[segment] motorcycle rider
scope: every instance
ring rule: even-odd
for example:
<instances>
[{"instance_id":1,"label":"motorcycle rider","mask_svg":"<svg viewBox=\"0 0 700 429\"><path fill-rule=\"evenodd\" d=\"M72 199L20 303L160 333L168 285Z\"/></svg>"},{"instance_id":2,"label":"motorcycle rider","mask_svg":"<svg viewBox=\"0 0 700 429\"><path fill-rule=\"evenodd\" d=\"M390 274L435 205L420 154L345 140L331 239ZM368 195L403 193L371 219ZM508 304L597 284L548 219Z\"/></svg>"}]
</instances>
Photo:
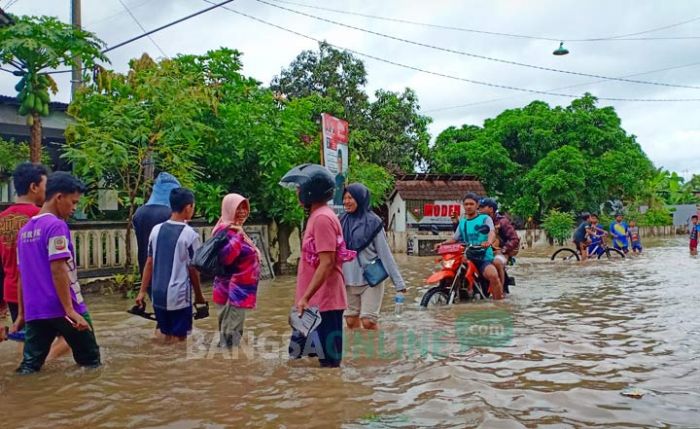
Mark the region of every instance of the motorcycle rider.
<instances>
[{"instance_id":1,"label":"motorcycle rider","mask_svg":"<svg viewBox=\"0 0 700 429\"><path fill-rule=\"evenodd\" d=\"M498 203L494 200L490 198L484 198L480 201L479 208L480 213L485 214L491 218L495 225L498 246L494 246L495 255L493 263L498 272L501 283L505 286L505 267L509 259L518 254L520 243L520 239L515 229L507 217L497 213Z\"/></svg>"},{"instance_id":2,"label":"motorcycle rider","mask_svg":"<svg viewBox=\"0 0 700 429\"><path fill-rule=\"evenodd\" d=\"M492 219L487 215L478 213L477 208L481 198L473 192L468 192L463 199L463 204L465 211L465 215L460 221L459 226L455 232L453 238L446 241L435 246L436 250L440 245L462 242L470 246L481 246L484 250L483 254L478 259L471 257L470 259L477 267L482 276L489 282L489 290L495 300L503 299L503 285L499 277L498 272L493 263L494 259L494 252L492 246L496 238L496 233L494 224ZM489 228L488 233L478 231L483 224Z\"/></svg>"}]
</instances>

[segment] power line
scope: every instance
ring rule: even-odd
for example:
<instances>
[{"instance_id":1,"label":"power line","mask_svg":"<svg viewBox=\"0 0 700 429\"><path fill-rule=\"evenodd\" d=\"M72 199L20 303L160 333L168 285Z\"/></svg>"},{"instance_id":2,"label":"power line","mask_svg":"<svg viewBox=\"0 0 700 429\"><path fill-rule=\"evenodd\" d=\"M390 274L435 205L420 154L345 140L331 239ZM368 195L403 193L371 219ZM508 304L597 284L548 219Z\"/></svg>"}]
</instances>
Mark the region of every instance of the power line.
<instances>
[{"instance_id":1,"label":"power line","mask_svg":"<svg viewBox=\"0 0 700 429\"><path fill-rule=\"evenodd\" d=\"M7 4L5 5L4 9L7 10L19 1L20 0L9 0Z\"/></svg>"},{"instance_id":2,"label":"power line","mask_svg":"<svg viewBox=\"0 0 700 429\"><path fill-rule=\"evenodd\" d=\"M480 105L487 104L494 102L506 100L513 98L511 95L506 97L503 97L480 101L459 105L422 110L423 113L438 112L458 109ZM639 76L682 68L700 65L700 61L691 63L652 70L644 72L626 75L621 77L628 77ZM603 80L598 80L596 81L588 82L560 87L554 88L548 91L558 91L577 87L586 86L598 83L604 83L609 81Z\"/></svg>"},{"instance_id":3,"label":"power line","mask_svg":"<svg viewBox=\"0 0 700 429\"><path fill-rule=\"evenodd\" d=\"M126 11L122 10L121 11L108 15L102 17L88 22L84 27L91 27L98 23L100 23L122 15ZM155 0L145 0L134 4L129 7L133 11L142 7Z\"/></svg>"},{"instance_id":4,"label":"power line","mask_svg":"<svg viewBox=\"0 0 700 429\"><path fill-rule=\"evenodd\" d=\"M358 51L327 42L324 42L340 50L344 50L353 54L396 66L431 75L478 85L502 89L531 93L569 98L577 98L580 96L570 94L521 88L507 85L479 81L424 69ZM319 43L325 43L319 39L264 20L240 11L227 7L223 7L223 9L252 20ZM695 102L700 101L700 98L672 99L654 99L632 98L596 97L600 100L606 101L637 102ZM208 3L212 3L211 0L202 0Z\"/></svg>"},{"instance_id":5,"label":"power line","mask_svg":"<svg viewBox=\"0 0 700 429\"><path fill-rule=\"evenodd\" d=\"M340 14L350 15L379 20L447 30L474 33L515 38L558 42L562 41L567 42L592 42L615 41L656 40L698 39L700 36L678 36L634 38L628 37L630 36L645 34L683 25L700 19L700 17L696 17L691 19L672 24L637 32L613 36L594 38L560 38L491 31L478 29L443 25L429 23L388 17L361 13L352 11L336 9L284 0L273 0L277 3L287 4L317 10L322 10Z\"/></svg>"},{"instance_id":6,"label":"power line","mask_svg":"<svg viewBox=\"0 0 700 429\"><path fill-rule=\"evenodd\" d=\"M134 21L145 34L147 31L132 12L128 7L123 0L118 0L124 8ZM153 44L161 53L165 58L169 57L164 51L158 44L151 35L147 35L149 39Z\"/></svg>"},{"instance_id":7,"label":"power line","mask_svg":"<svg viewBox=\"0 0 700 429\"><path fill-rule=\"evenodd\" d=\"M347 24L303 12L281 6L262 0L255 0L255 1L272 7L317 20L348 28L404 43L440 51L484 60L517 66L553 72L581 76L639 84L678 88L693 89L700 89L696 86L647 81L612 77L587 73L558 69L496 58L429 44L410 40Z\"/></svg>"},{"instance_id":8,"label":"power line","mask_svg":"<svg viewBox=\"0 0 700 429\"><path fill-rule=\"evenodd\" d=\"M212 1L213 6L206 8L169 23L130 39L112 46L103 50L102 53L106 53L110 51L118 48L155 33L164 29L180 23L207 12L232 2L236 0L226 0L219 3L213 3Z\"/></svg>"}]
</instances>

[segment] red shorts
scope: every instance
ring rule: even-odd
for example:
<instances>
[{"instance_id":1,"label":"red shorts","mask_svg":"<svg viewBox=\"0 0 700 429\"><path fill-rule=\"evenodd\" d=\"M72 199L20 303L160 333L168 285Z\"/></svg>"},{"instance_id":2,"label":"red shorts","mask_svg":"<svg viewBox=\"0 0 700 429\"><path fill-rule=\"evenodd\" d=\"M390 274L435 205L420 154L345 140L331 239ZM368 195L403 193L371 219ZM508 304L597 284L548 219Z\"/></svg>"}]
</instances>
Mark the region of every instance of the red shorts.
<instances>
[{"instance_id":1,"label":"red shorts","mask_svg":"<svg viewBox=\"0 0 700 429\"><path fill-rule=\"evenodd\" d=\"M689 246L691 251L696 251L698 246L698 240L696 239L691 239L690 242Z\"/></svg>"}]
</instances>

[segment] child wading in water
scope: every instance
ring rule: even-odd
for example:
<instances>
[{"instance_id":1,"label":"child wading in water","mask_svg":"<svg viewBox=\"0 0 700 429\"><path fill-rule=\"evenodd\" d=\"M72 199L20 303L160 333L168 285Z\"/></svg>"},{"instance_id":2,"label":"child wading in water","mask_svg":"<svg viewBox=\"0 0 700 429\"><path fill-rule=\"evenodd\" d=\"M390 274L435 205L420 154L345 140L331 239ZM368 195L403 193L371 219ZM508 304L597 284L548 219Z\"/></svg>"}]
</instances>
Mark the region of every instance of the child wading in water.
<instances>
[{"instance_id":1,"label":"child wading in water","mask_svg":"<svg viewBox=\"0 0 700 429\"><path fill-rule=\"evenodd\" d=\"M199 234L186 223L194 215L194 195L189 189L177 188L171 191L169 199L172 210L172 214L169 220L154 227L149 240L147 261L144 269L142 285L135 303L142 308L148 287L152 285L152 303L160 332L164 335L167 342L177 339L181 341L185 340L192 328L193 313L192 304L192 293L194 289L195 304L206 303L201 291L199 273L191 264L195 252L201 245Z\"/></svg>"},{"instance_id":2,"label":"child wading in water","mask_svg":"<svg viewBox=\"0 0 700 429\"><path fill-rule=\"evenodd\" d=\"M631 220L629 225L628 232L628 237L631 245L632 253L641 253L643 248L641 244L640 234L639 232L639 228L636 224L636 220Z\"/></svg>"}]
</instances>

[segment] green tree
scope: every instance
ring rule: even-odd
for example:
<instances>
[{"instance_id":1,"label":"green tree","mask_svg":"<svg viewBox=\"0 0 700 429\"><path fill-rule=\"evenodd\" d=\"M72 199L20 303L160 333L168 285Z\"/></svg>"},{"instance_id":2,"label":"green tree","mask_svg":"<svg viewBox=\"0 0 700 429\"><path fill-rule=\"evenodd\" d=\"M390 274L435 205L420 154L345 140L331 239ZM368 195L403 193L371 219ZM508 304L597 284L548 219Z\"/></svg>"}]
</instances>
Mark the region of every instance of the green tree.
<instances>
[{"instance_id":1,"label":"green tree","mask_svg":"<svg viewBox=\"0 0 700 429\"><path fill-rule=\"evenodd\" d=\"M203 82L200 75L187 71L178 60L166 60L156 63L145 54L138 60L131 60L128 75L103 71L97 82L82 89L70 105L69 112L76 120L66 130L67 143L62 155L71 162L77 175L84 179L91 189L114 189L118 191L120 203L127 209L127 238L131 232L131 223L135 209L150 189L151 179L144 171L150 163L158 170L166 170L172 173L186 186L192 186L201 172L200 166L195 162L203 147L203 141L208 140L214 131L203 121L205 117L216 108L216 100L211 90ZM95 209L96 197L94 193L86 199L88 211ZM130 240L126 240L127 271L131 265Z\"/></svg>"},{"instance_id":2,"label":"green tree","mask_svg":"<svg viewBox=\"0 0 700 429\"><path fill-rule=\"evenodd\" d=\"M179 58L198 74L202 75L215 92L218 102L216 112L209 115L207 120L214 132L211 139L204 142L204 149L196 162L207 167L196 189L210 196L204 206L205 215L210 219L218 217L220 209L220 198L227 192L239 192L250 199L252 214L255 218L268 220L273 219L282 224L295 225L301 220L303 213L296 200L296 196L278 185L280 178L295 165L306 162L319 162L319 125L316 121L318 111L334 103L316 95L288 100L279 99L271 90L262 87L256 80L246 77L240 73L242 66L239 52L222 49L201 56L189 56Z\"/></svg>"},{"instance_id":3,"label":"green tree","mask_svg":"<svg viewBox=\"0 0 700 429\"><path fill-rule=\"evenodd\" d=\"M370 190L371 196L371 205L376 208L386 203L394 184L394 178L386 169L379 165L359 160L353 158L350 163L349 170L349 183L356 182L362 183Z\"/></svg>"},{"instance_id":4,"label":"green tree","mask_svg":"<svg viewBox=\"0 0 700 429\"><path fill-rule=\"evenodd\" d=\"M27 143L17 143L11 140L5 140L0 137L0 177L9 176L12 172L18 163L29 160L29 147Z\"/></svg>"},{"instance_id":5,"label":"green tree","mask_svg":"<svg viewBox=\"0 0 700 429\"><path fill-rule=\"evenodd\" d=\"M574 218L571 213L561 212L555 209L551 209L547 214L542 224L542 227L550 238L555 241L560 245L563 245L566 240L571 237L574 224Z\"/></svg>"},{"instance_id":6,"label":"green tree","mask_svg":"<svg viewBox=\"0 0 700 429\"><path fill-rule=\"evenodd\" d=\"M468 160L464 152L464 148L465 144L477 139L481 131L480 127L473 125L464 125L459 128L451 126L440 133L437 137L431 151L430 165L431 171L439 173L456 173L455 168L464 165Z\"/></svg>"},{"instance_id":7,"label":"green tree","mask_svg":"<svg viewBox=\"0 0 700 429\"><path fill-rule=\"evenodd\" d=\"M360 126L364 121L365 113L369 103L364 88L367 82L366 70L363 62L355 57L350 52L337 50L323 41L319 46L319 52L308 50L304 51L298 55L288 68L282 70L279 76L275 76L270 85L271 89L291 99L317 95L336 101L343 106L344 118L348 120L351 128Z\"/></svg>"},{"instance_id":8,"label":"green tree","mask_svg":"<svg viewBox=\"0 0 700 429\"><path fill-rule=\"evenodd\" d=\"M654 172L644 183L643 189L640 195L640 202L645 204L651 208L659 208L666 205L687 204L698 203L698 199L694 194L692 190L692 185L688 186L683 178L675 172L671 172L663 168L657 168Z\"/></svg>"},{"instance_id":9,"label":"green tree","mask_svg":"<svg viewBox=\"0 0 700 429\"><path fill-rule=\"evenodd\" d=\"M0 63L13 65L19 69L15 74L21 78L15 87L18 92L18 99L20 103L19 115L27 115L27 124L31 127L30 156L32 162L40 162L42 133L41 117L49 114L50 91L55 95L58 89L55 82L46 71L62 66L73 66L79 57L87 69L92 68L96 60L107 60L101 52L103 42L91 33L64 23L52 17L13 16L14 24L0 28Z\"/></svg>"},{"instance_id":10,"label":"green tree","mask_svg":"<svg viewBox=\"0 0 700 429\"><path fill-rule=\"evenodd\" d=\"M358 155L365 161L381 164L394 172L410 172L423 165L430 152L428 146L430 138L427 129L431 119L419 114L418 98L413 90L406 88L402 93L380 90L375 92L375 101L370 103L365 88L367 77L364 63L349 52L337 50L326 43L319 43L319 51L303 51L291 64L272 80L270 87L281 100L287 99L292 100L313 97L325 99L325 110L312 110L314 120L324 111L349 121L351 153ZM323 105L316 100L316 106Z\"/></svg>"},{"instance_id":11,"label":"green tree","mask_svg":"<svg viewBox=\"0 0 700 429\"><path fill-rule=\"evenodd\" d=\"M520 216L541 215L552 208L568 211L590 210L597 211L602 203L611 200L620 200L628 204L637 199L646 187L645 183L653 174L653 165L644 153L633 135L629 135L621 126L621 121L612 107L598 107L596 97L586 94L565 107L552 107L541 101L535 101L522 108L506 110L494 118L485 120L483 128L466 125L461 128L449 128L439 135L431 151L431 171L446 173L469 173L478 175L490 193L499 196L500 201Z\"/></svg>"},{"instance_id":12,"label":"green tree","mask_svg":"<svg viewBox=\"0 0 700 429\"><path fill-rule=\"evenodd\" d=\"M375 93L376 99L369 107L364 127L351 133L350 148L363 159L372 163L384 165L393 172L413 172L417 166L421 166L429 155L429 144L430 136L427 128L432 119L418 113L419 108L417 96L413 90L407 88L401 93L379 90Z\"/></svg>"},{"instance_id":13,"label":"green tree","mask_svg":"<svg viewBox=\"0 0 700 429\"><path fill-rule=\"evenodd\" d=\"M584 174L586 163L584 157L578 149L570 146L565 146L549 153L541 160L524 176L524 194L535 196L539 204L539 214L547 212L551 209L558 209L568 212L581 210L584 193L586 189L586 183Z\"/></svg>"}]
</instances>

